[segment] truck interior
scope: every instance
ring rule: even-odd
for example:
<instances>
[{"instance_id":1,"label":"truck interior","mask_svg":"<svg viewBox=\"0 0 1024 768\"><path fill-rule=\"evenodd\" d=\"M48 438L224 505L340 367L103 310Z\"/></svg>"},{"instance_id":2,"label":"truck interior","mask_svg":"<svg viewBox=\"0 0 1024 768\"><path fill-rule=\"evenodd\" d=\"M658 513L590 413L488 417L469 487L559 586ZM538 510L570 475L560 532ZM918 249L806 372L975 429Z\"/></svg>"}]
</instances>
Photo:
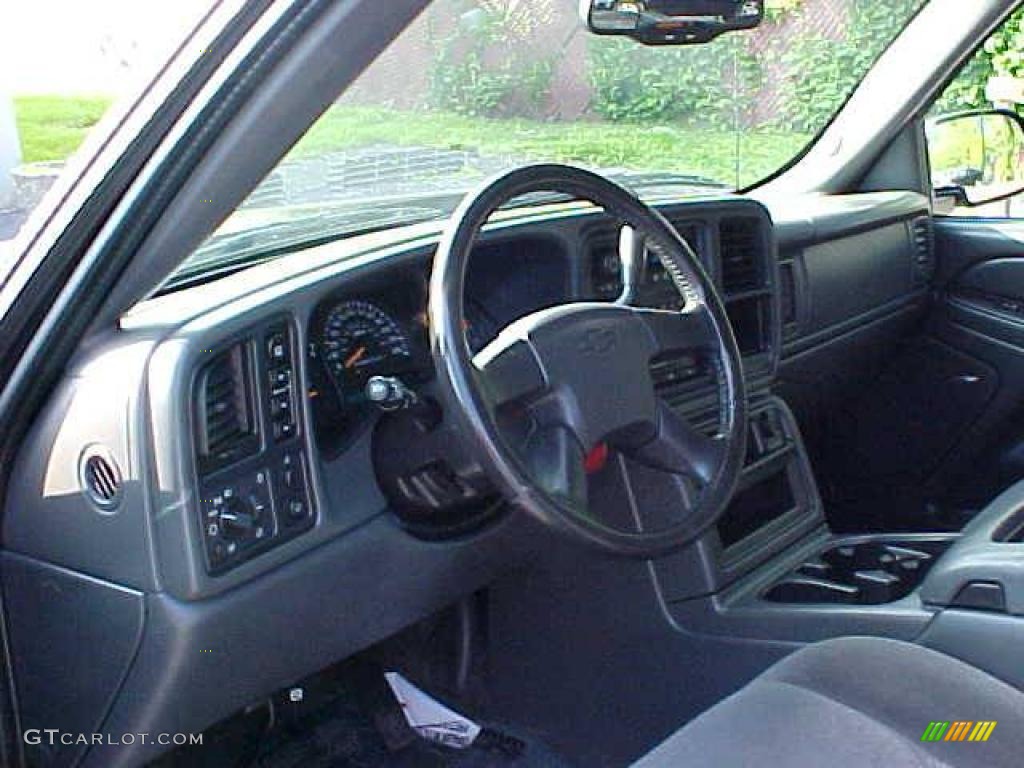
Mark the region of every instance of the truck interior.
<instances>
[{"instance_id":1,"label":"truck interior","mask_svg":"<svg viewBox=\"0 0 1024 768\"><path fill-rule=\"evenodd\" d=\"M941 109L992 36L1020 21L1016 0L917 0L892 4L886 38L819 125L805 125L798 147L771 146L725 181L668 162L708 148L636 125L632 140L667 170L566 160L543 135L534 154L511 151L473 175L447 151L374 150L373 189L328 207L318 190L371 189L351 160L336 168L307 149L330 129L334 105L377 99L339 130L371 132L392 110L425 135L461 126L403 110L415 95L417 35L444 20L427 0L219 1L142 95L128 103L25 228L21 255L0 287L0 572L4 665L0 680L0 763L13 766L601 766L1020 765L1024 736L1024 232L1015 196L1024 190L1024 124L1011 103ZM512 56L530 58L555 39L619 55L702 57L754 38L773 9L760 2L639 2L522 0L514 5L532 24ZM402 186L379 170L430 161L438 168ZM446 722L414 723L412 700L421 694ZM771 111L769 99L750 100L738 121ZM649 72L625 72L622 82L654 90ZM459 98L481 97L490 82L481 73ZM202 734L202 744L171 743L156 734ZM469 14L453 23L467 35L484 28ZM578 136L612 129L576 119Z\"/></svg>"}]
</instances>

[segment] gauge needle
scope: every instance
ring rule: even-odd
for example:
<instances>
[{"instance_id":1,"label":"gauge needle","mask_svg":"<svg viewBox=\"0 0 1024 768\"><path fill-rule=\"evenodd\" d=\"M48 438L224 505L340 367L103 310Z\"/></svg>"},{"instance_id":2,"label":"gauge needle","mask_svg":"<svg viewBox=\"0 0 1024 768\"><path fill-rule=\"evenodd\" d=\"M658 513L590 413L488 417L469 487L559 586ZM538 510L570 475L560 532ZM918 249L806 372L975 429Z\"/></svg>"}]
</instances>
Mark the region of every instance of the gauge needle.
<instances>
[{"instance_id":1,"label":"gauge needle","mask_svg":"<svg viewBox=\"0 0 1024 768\"><path fill-rule=\"evenodd\" d=\"M346 369L351 368L355 365L365 356L367 349L365 346L361 346L352 353L344 362L344 366Z\"/></svg>"}]
</instances>

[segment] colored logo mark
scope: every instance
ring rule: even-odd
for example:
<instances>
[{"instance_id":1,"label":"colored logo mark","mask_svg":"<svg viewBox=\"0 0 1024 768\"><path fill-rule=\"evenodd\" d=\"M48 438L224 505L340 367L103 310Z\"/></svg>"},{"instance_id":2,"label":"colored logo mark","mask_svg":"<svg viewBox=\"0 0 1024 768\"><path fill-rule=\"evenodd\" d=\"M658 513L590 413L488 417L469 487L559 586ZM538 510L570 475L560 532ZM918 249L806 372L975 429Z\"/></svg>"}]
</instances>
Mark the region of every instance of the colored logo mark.
<instances>
[{"instance_id":1,"label":"colored logo mark","mask_svg":"<svg viewBox=\"0 0 1024 768\"><path fill-rule=\"evenodd\" d=\"M988 741L998 721L931 721L925 730L921 738L921 742L954 741L961 742L965 741L978 742Z\"/></svg>"}]
</instances>

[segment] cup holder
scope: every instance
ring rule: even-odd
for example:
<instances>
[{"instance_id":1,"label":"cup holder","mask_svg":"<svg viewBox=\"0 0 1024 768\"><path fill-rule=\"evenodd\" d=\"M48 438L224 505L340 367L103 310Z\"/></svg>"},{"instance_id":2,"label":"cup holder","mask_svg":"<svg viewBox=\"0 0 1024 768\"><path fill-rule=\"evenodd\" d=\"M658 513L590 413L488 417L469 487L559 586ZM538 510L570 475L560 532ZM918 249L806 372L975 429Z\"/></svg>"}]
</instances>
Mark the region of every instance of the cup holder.
<instances>
[{"instance_id":1,"label":"cup holder","mask_svg":"<svg viewBox=\"0 0 1024 768\"><path fill-rule=\"evenodd\" d=\"M950 546L955 537L915 540L875 540L836 544L814 558L803 563L764 593L764 600L781 603L882 604L901 599L916 589L939 556Z\"/></svg>"}]
</instances>

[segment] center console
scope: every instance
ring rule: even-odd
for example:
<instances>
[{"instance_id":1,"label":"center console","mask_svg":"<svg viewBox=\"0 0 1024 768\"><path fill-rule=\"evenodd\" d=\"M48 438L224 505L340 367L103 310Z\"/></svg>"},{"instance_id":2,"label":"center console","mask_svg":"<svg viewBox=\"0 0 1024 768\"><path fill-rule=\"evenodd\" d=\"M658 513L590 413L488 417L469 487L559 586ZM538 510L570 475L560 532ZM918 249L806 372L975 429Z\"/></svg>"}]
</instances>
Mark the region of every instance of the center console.
<instances>
[{"instance_id":1,"label":"center console","mask_svg":"<svg viewBox=\"0 0 1024 768\"><path fill-rule=\"evenodd\" d=\"M874 635L920 643L965 660L1016 686L1024 687L1024 669L1015 650L1024 642L1024 480L1006 491L979 514L961 533L904 533L843 536L829 530L796 422L784 402L771 395L753 401L746 465L735 497L716 527L688 549L654 563L654 575L670 616L679 628L706 635L801 643L848 635Z\"/></svg>"},{"instance_id":2,"label":"center console","mask_svg":"<svg viewBox=\"0 0 1024 768\"><path fill-rule=\"evenodd\" d=\"M752 399L746 462L736 494L716 526L688 549L655 562L654 573L671 616L680 627L703 633L808 643L841 635L866 634L910 640L920 637L935 616L939 583L947 606L998 604L1000 597L976 585L959 598L952 597L967 583L955 566L966 547L958 534L931 533L842 536L831 533L796 421L783 400L764 394ZM991 570L978 570L979 556L972 555L977 580L992 580ZM1012 539L1024 528L1024 513L1017 528L1007 524L1000 531ZM1020 606L1024 613L1024 563L1021 559ZM992 554L980 557L995 567Z\"/></svg>"},{"instance_id":3,"label":"center console","mask_svg":"<svg viewBox=\"0 0 1024 768\"><path fill-rule=\"evenodd\" d=\"M894 602L907 596L919 586L940 557L952 544L953 537L941 534L925 535L904 536L872 536L853 538L830 544L820 552L805 560L766 591L763 596L765 600L781 603L799 603L876 605Z\"/></svg>"}]
</instances>

